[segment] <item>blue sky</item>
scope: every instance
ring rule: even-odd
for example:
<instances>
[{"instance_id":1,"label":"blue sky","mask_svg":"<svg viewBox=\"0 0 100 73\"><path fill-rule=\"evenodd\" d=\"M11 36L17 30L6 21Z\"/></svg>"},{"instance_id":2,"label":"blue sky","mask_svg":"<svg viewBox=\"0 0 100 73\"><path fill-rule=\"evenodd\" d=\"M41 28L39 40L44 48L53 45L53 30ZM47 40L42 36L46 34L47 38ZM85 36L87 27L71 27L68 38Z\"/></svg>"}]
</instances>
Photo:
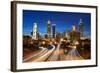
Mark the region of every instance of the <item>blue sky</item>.
<instances>
[{"instance_id":1,"label":"blue sky","mask_svg":"<svg viewBox=\"0 0 100 73\"><path fill-rule=\"evenodd\" d=\"M37 23L38 31L38 32L45 33L47 32L47 23L49 19L51 22L51 24L56 24L56 32L60 32L71 31L72 27L72 25L75 25L77 28L80 20L80 17L83 21L84 29L84 33L89 33L86 35L90 35L91 34L90 30L91 32L91 14L89 13L82 13L68 12L60 12L46 11L41 11L27 10L23 10L23 34L31 34L34 23L35 22Z\"/></svg>"}]
</instances>

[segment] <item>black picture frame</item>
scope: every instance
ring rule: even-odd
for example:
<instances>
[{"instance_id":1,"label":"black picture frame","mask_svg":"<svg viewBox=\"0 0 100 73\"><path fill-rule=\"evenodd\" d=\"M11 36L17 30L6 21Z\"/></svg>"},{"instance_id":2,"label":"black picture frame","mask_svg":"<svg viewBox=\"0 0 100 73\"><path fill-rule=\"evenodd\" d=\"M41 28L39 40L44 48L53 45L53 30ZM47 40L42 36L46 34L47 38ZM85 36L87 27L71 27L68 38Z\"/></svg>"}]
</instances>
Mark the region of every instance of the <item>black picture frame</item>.
<instances>
[{"instance_id":1,"label":"black picture frame","mask_svg":"<svg viewBox=\"0 0 100 73\"><path fill-rule=\"evenodd\" d=\"M98 64L98 59L97 52L98 54L97 45L97 38L98 40L97 33L98 35L97 26L98 28L97 24L98 20L97 15L98 17L97 13L98 15L97 11L98 13L98 7L97 6L83 5L79 5L69 4L65 4L51 3L36 2L19 1L12 1L11 4L11 71L16 72L26 71L30 71L45 70L60 69L66 69L73 68L77 68L92 67L96 67ZM33 69L35 68L27 69L17 69L17 6L18 4L22 4L37 5L41 5L48 6L46 5L53 6L60 6L71 7L84 8L88 8L92 9L92 8L96 10L95 13L96 11L95 15L96 13L95 17L96 15L95 19L96 17L95 21L96 19L95 27L96 25L96 31L95 29L96 33L95 31L96 38L95 41L96 41L95 45L96 45L95 49L96 51L95 64L91 65L87 65L77 66L71 66L65 67L67 66L62 67L58 67L46 68L37 68Z\"/></svg>"}]
</instances>

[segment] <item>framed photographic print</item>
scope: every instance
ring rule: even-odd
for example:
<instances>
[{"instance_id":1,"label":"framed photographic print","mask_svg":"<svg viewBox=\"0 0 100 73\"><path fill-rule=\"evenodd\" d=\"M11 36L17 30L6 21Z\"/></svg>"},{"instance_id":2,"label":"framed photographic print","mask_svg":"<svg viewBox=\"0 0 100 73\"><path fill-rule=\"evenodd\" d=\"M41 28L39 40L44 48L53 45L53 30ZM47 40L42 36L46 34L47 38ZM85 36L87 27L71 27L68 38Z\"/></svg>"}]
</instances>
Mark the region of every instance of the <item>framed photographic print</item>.
<instances>
[{"instance_id":1,"label":"framed photographic print","mask_svg":"<svg viewBox=\"0 0 100 73\"><path fill-rule=\"evenodd\" d=\"M16 1L12 1L11 4L11 71L17 72L18 71L28 71L41 70L45 70L71 68L90 67L96 67L97 65L97 6L80 5L64 4L49 3L33 2Z\"/></svg>"}]
</instances>

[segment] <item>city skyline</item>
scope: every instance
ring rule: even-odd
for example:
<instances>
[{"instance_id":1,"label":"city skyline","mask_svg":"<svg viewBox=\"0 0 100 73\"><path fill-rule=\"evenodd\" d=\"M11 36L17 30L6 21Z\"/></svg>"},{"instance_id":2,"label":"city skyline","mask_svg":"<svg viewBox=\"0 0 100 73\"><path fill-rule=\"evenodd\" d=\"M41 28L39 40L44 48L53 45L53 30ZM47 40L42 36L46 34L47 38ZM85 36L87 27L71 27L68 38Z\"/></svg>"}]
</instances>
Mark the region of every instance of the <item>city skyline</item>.
<instances>
[{"instance_id":1,"label":"city skyline","mask_svg":"<svg viewBox=\"0 0 100 73\"><path fill-rule=\"evenodd\" d=\"M91 32L91 14L89 13L82 13L68 12L60 12L46 11L39 11L27 10L23 10L23 34L27 34L31 35L32 30L33 28L33 24L36 23L37 23L38 32L43 33L47 33L47 23L49 19L51 23L51 25L52 27L52 24L56 24L56 32L62 32L71 31L72 29L72 25L76 25L74 26L78 27L80 19L82 19L84 28L84 33L88 33L87 36L90 36L91 34L90 30ZM78 28L77 29L78 31Z\"/></svg>"}]
</instances>

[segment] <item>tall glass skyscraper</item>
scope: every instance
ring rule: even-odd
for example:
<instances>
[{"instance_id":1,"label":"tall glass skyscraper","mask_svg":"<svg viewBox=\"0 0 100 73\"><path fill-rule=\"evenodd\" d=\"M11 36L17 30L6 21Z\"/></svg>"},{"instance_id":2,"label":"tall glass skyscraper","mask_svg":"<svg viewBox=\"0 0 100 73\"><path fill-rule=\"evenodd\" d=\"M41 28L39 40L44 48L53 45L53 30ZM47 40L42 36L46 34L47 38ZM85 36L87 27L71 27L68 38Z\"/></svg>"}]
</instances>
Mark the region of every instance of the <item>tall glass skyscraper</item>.
<instances>
[{"instance_id":1,"label":"tall glass skyscraper","mask_svg":"<svg viewBox=\"0 0 100 73\"><path fill-rule=\"evenodd\" d=\"M48 20L47 25L47 34L50 39L51 36L51 24L50 20Z\"/></svg>"},{"instance_id":2,"label":"tall glass skyscraper","mask_svg":"<svg viewBox=\"0 0 100 73\"><path fill-rule=\"evenodd\" d=\"M37 23L34 23L33 28L33 34L32 39L37 39Z\"/></svg>"},{"instance_id":3,"label":"tall glass skyscraper","mask_svg":"<svg viewBox=\"0 0 100 73\"><path fill-rule=\"evenodd\" d=\"M78 29L79 27L80 37L83 37L83 22L81 18L79 24L79 25Z\"/></svg>"},{"instance_id":4,"label":"tall glass skyscraper","mask_svg":"<svg viewBox=\"0 0 100 73\"><path fill-rule=\"evenodd\" d=\"M56 34L55 24L52 24L52 36L54 39L56 35L55 32Z\"/></svg>"}]
</instances>

